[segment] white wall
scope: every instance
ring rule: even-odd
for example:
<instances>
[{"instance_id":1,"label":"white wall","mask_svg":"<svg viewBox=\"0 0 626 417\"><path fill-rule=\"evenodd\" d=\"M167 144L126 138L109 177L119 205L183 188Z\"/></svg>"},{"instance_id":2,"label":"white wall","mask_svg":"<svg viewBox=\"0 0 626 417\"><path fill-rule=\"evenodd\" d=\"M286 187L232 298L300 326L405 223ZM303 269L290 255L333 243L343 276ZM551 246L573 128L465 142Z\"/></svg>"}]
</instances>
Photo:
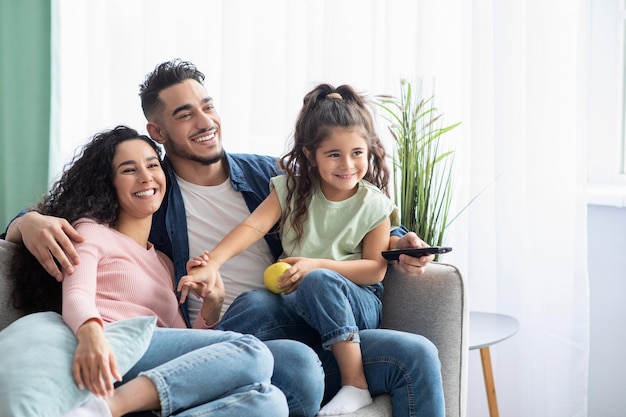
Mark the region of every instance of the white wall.
<instances>
[{"instance_id":1,"label":"white wall","mask_svg":"<svg viewBox=\"0 0 626 417\"><path fill-rule=\"evenodd\" d=\"M626 209L611 207L590 205L588 212L588 230L590 297L590 355L588 417L621 417L626 416Z\"/></svg>"}]
</instances>

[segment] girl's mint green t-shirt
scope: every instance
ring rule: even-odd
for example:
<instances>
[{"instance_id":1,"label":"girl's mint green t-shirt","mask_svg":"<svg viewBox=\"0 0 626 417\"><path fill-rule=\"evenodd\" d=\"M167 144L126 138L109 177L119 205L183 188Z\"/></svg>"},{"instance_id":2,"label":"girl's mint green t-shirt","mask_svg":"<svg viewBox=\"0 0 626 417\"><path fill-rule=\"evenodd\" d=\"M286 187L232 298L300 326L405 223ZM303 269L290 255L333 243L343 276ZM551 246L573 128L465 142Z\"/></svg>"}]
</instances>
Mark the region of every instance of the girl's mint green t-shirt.
<instances>
[{"instance_id":1,"label":"girl's mint green t-shirt","mask_svg":"<svg viewBox=\"0 0 626 417\"><path fill-rule=\"evenodd\" d=\"M280 232L280 235L285 257L296 256L337 260L347 260L362 259L362 244L364 236L376 227L386 218L391 218L391 230L400 226L397 207L381 190L365 180L361 180L356 194L345 200L338 202L328 201L317 185L309 204L308 217L304 224L304 237L298 246L295 242L295 233L289 219ZM271 186L276 190L283 214L287 205L286 196L286 174L271 179Z\"/></svg>"}]
</instances>

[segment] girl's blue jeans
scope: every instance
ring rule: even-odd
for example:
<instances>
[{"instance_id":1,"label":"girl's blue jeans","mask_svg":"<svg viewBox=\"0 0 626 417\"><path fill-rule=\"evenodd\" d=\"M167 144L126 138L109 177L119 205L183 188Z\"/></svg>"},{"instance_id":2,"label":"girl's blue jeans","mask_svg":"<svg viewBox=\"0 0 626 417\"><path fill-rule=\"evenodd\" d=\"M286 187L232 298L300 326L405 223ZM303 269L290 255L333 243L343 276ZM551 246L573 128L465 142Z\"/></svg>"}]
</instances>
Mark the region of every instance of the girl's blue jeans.
<instances>
[{"instance_id":1,"label":"girl's blue jeans","mask_svg":"<svg viewBox=\"0 0 626 417\"><path fill-rule=\"evenodd\" d=\"M289 412L285 395L271 383L274 363L273 355L267 345L252 336L223 331L156 328L149 347L137 364L123 376L125 382L141 374L151 379L158 392L161 404L161 416L193 416L287 416ZM275 345L278 354L284 350L299 352L299 346L309 348L293 341L275 341L267 343Z\"/></svg>"},{"instance_id":2,"label":"girl's blue jeans","mask_svg":"<svg viewBox=\"0 0 626 417\"><path fill-rule=\"evenodd\" d=\"M378 307L375 299L363 296L363 291L373 291L380 297L379 288L350 285L342 286L338 292L339 278L346 279L332 271L321 270L326 279L315 279L312 286L306 282L310 274L306 275L296 291L288 295L276 295L266 290L254 290L241 294L228 309L219 325L220 329L231 330L254 335L262 340L290 339L300 341L314 348L321 359L325 373L325 387L324 402L333 397L341 386L339 369L332 353L322 347L333 340L322 328L322 334L309 325L317 321L329 321L323 315L334 316L341 310L348 315L353 314L356 326L365 330L358 330L365 373L370 392L374 395L385 393L391 394L394 417L444 417L445 411L441 373L441 365L436 347L427 339L422 336L410 333L385 329L366 329L376 321L376 327L381 319L373 313ZM284 371L293 373L292 379L307 379L306 375L299 366ZM305 309L303 300L319 305L320 309ZM312 316L303 318L301 314L305 311ZM323 317L311 317L317 313Z\"/></svg>"}]
</instances>

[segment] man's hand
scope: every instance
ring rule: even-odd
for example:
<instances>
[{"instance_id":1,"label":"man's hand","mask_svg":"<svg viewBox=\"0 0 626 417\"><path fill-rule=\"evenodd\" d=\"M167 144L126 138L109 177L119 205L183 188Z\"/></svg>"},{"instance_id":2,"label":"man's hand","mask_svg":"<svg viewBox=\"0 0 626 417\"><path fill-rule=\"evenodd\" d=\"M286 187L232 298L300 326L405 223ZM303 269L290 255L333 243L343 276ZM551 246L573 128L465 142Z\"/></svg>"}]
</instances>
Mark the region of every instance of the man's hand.
<instances>
[{"instance_id":1,"label":"man's hand","mask_svg":"<svg viewBox=\"0 0 626 417\"><path fill-rule=\"evenodd\" d=\"M199 297L206 298L214 289L219 276L219 267L215 262L210 262L206 251L204 254L195 257L187 262L187 275L181 277L176 290L181 293L179 303L184 303L190 291L192 291Z\"/></svg>"},{"instance_id":2,"label":"man's hand","mask_svg":"<svg viewBox=\"0 0 626 417\"><path fill-rule=\"evenodd\" d=\"M203 298L203 302L200 313L207 327L212 328L219 322L221 311L225 297L225 287L219 272L218 274L214 288L207 296Z\"/></svg>"},{"instance_id":3,"label":"man's hand","mask_svg":"<svg viewBox=\"0 0 626 417\"><path fill-rule=\"evenodd\" d=\"M421 275L425 270L426 265L434 259L434 255L423 256L418 258L407 255L400 255L397 266L403 273L410 275ZM391 245L391 249L410 248L419 248L428 246L425 242L418 237L414 232L410 232L400 238L390 241Z\"/></svg>"},{"instance_id":4,"label":"man's hand","mask_svg":"<svg viewBox=\"0 0 626 417\"><path fill-rule=\"evenodd\" d=\"M11 223L7 231L6 240L18 243L23 243L49 274L55 277L58 281L62 281L63 275L55 260L60 264L61 268L71 274L74 270L73 266L80 263L78 254L72 242L81 242L85 239L73 228L67 220L51 216L46 216L34 211L31 211L16 219Z\"/></svg>"}]
</instances>

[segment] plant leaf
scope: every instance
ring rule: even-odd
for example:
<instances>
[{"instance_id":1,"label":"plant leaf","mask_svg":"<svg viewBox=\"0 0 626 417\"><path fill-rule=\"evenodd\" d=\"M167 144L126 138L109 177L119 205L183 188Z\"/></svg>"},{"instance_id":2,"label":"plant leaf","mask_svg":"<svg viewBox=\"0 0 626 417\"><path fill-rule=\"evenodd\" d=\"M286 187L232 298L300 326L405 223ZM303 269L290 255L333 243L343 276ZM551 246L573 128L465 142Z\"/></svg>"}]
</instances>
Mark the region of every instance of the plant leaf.
<instances>
[{"instance_id":1,"label":"plant leaf","mask_svg":"<svg viewBox=\"0 0 626 417\"><path fill-rule=\"evenodd\" d=\"M388 128L394 140L393 161L393 182L395 199L400 211L402 224L410 230L414 231L426 242L431 245L442 245L445 240L445 233L448 221L452 198L453 184L454 150L443 142L443 136L453 129L459 126L461 122L446 126L442 125L443 116L434 105L434 96L422 97L423 80L419 79L415 87L409 81L401 80L399 97L384 95L375 96L373 103L382 110L382 117L389 123Z\"/></svg>"}]
</instances>

